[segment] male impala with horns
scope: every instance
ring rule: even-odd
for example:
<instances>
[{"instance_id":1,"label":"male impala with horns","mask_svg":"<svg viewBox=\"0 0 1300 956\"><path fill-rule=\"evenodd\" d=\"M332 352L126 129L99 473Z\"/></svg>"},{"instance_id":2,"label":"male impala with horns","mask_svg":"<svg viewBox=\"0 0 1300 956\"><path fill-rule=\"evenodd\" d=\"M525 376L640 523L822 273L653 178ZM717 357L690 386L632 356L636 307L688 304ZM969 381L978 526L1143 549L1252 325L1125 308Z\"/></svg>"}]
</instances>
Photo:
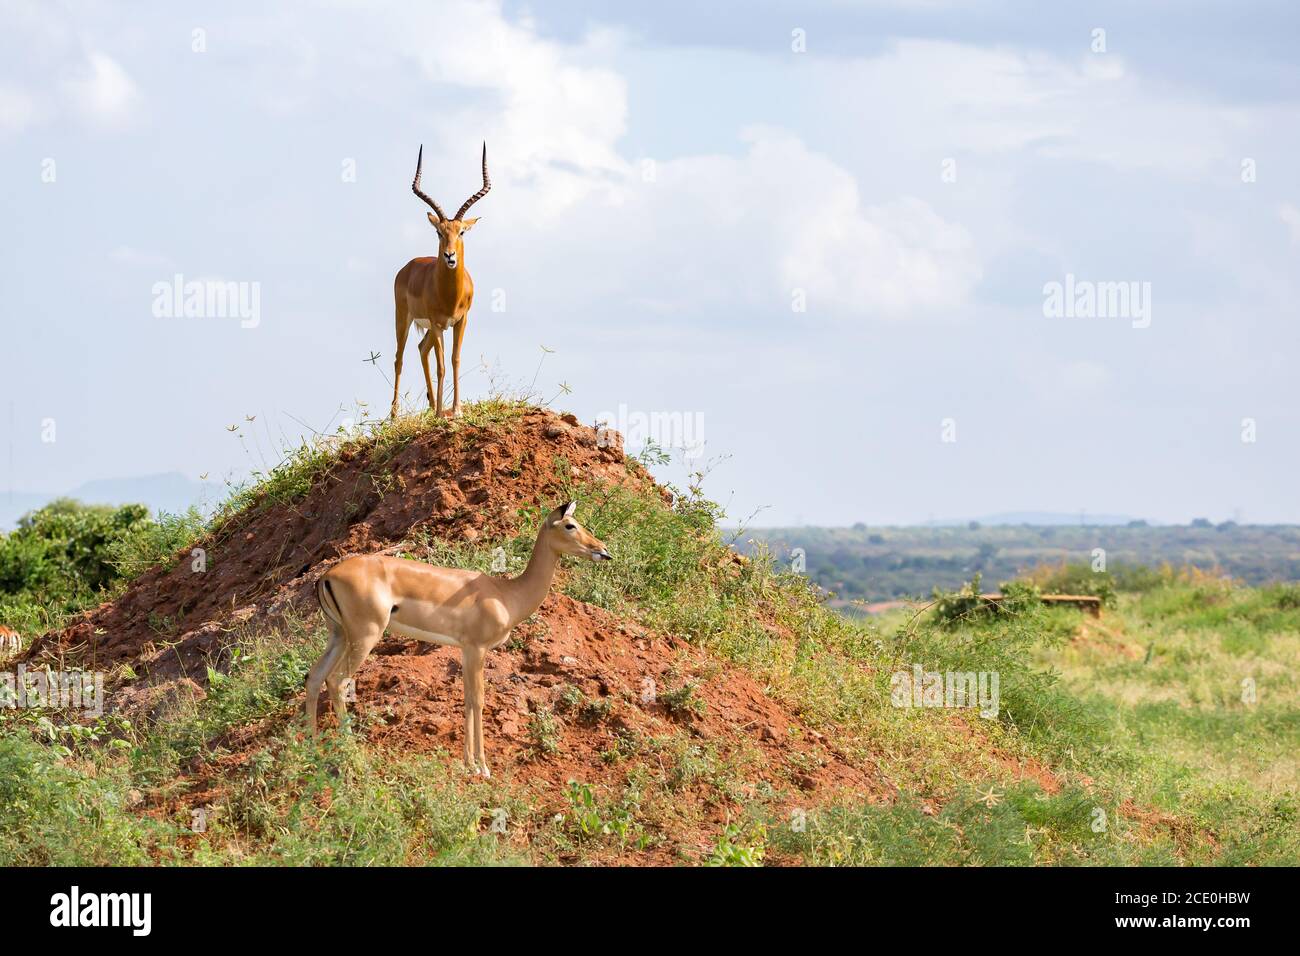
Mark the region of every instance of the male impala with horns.
<instances>
[{"instance_id":1,"label":"male impala with horns","mask_svg":"<svg viewBox=\"0 0 1300 956\"><path fill-rule=\"evenodd\" d=\"M454 417L460 413L459 380L460 355L469 312L473 298L473 283L465 266L463 237L479 220L463 218L470 207L490 191L485 143L482 154L482 188L465 201L454 217L448 218L438 204L421 190L422 145L417 158L417 166L412 191L432 209L427 218L438 233L438 256L413 258L397 274L394 287L396 314L396 350L393 399L390 415L396 419L399 409L399 386L406 341L412 322L424 332L419 347L429 403L437 415L443 415L443 389L445 373L443 333L450 327L453 331L452 358L453 398L449 414ZM428 355L431 347L435 353L437 368L436 392L430 374Z\"/></svg>"}]
</instances>

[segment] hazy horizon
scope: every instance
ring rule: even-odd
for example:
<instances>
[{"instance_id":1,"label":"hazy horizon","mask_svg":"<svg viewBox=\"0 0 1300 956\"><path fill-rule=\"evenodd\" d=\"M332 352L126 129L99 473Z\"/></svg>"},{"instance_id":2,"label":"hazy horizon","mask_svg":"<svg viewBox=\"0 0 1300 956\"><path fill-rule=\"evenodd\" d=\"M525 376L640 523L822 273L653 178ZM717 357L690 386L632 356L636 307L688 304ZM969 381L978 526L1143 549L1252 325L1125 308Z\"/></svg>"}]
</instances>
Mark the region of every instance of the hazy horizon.
<instances>
[{"instance_id":1,"label":"hazy horizon","mask_svg":"<svg viewBox=\"0 0 1300 956\"><path fill-rule=\"evenodd\" d=\"M705 490L738 522L777 526L903 526L1020 511L1130 515L1153 522L1298 523L1300 284L1300 70L1293 51L1300 10L1286 3L1029 4L761 2L731 9L678 3L604 9L571 2L231 4L203 12L147 1L125 16L109 3L0 1L0 217L7 224L0 279L11 360L5 377L1 493L52 492L99 480L180 472L190 481L238 479L273 465L280 445L389 405L393 345L392 276L410 257L431 254L432 232L410 186L417 146L424 143L424 188L453 209L477 187L479 144L486 139L494 186L464 253L478 291L466 338L463 391L472 400L501 384L528 387L589 423L602 416L694 456L664 472L675 481L708 462ZM222 314L170 316L173 283L237 288ZM424 392L414 340L402 376L414 408Z\"/></svg>"},{"instance_id":2,"label":"hazy horizon","mask_svg":"<svg viewBox=\"0 0 1300 956\"><path fill-rule=\"evenodd\" d=\"M90 504L146 504L155 510L177 513L192 505L209 512L222 501L232 486L189 479L179 472L171 471L147 475L117 476L89 480L75 487L58 490L20 490L10 489L0 492L0 530L13 527L19 517L56 499L71 498ZM872 529L943 527L965 526L972 521L989 527L1019 525L1033 527L1117 527L1137 520L1155 527L1188 526L1195 520L1212 520L1201 514L1183 521L1161 522L1139 516L1069 512L1049 509L1021 509L1016 511L962 516L929 517L923 520L888 524L870 524L860 521L832 524L774 525L757 522L745 523L743 527L756 531L782 530L801 527L813 527L850 529L860 526ZM1238 522L1244 526L1271 526L1296 527L1300 524L1287 522L1247 522ZM722 525L732 530L741 525L729 514Z\"/></svg>"}]
</instances>

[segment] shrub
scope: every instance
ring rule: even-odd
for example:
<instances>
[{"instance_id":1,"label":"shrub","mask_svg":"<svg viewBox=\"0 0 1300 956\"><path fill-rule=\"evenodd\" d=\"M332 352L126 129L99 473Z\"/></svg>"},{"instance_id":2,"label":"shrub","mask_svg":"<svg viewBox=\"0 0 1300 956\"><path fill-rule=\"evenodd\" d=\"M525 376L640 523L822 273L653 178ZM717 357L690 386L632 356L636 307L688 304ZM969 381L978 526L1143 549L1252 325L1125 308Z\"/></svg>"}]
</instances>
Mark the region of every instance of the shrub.
<instances>
[{"instance_id":1,"label":"shrub","mask_svg":"<svg viewBox=\"0 0 1300 956\"><path fill-rule=\"evenodd\" d=\"M1116 600L1116 590L1114 578L1108 571L1094 571L1090 565L1085 563L1068 563L1063 561L1058 564L1039 565L1028 573L1025 579L1034 585L1044 594L1078 594L1098 596L1106 607L1113 607Z\"/></svg>"},{"instance_id":2,"label":"shrub","mask_svg":"<svg viewBox=\"0 0 1300 956\"><path fill-rule=\"evenodd\" d=\"M1300 584L1293 583L1271 585L1261 589L1261 593L1267 603L1280 610L1291 610L1300 608Z\"/></svg>"},{"instance_id":3,"label":"shrub","mask_svg":"<svg viewBox=\"0 0 1300 956\"><path fill-rule=\"evenodd\" d=\"M981 575L977 572L969 582L954 592L946 592L936 587L933 592L935 622L947 627L954 627L962 624L1000 615L1013 615L1022 610L1031 611L1040 606L1040 592L1036 585L1029 582L1008 582L1001 585L1000 590L1002 597L1001 601L993 601L981 596Z\"/></svg>"},{"instance_id":4,"label":"shrub","mask_svg":"<svg viewBox=\"0 0 1300 956\"><path fill-rule=\"evenodd\" d=\"M111 549L114 542L140 524L149 522L148 509L142 505L127 505L116 508L100 505L84 505L72 499L59 499L22 517L17 528L0 539L0 589L11 594L27 592L51 598L93 593L112 583L119 576L111 558Z\"/></svg>"},{"instance_id":5,"label":"shrub","mask_svg":"<svg viewBox=\"0 0 1300 956\"><path fill-rule=\"evenodd\" d=\"M22 517L15 531L0 535L0 621L27 636L59 626L65 618L102 599L103 593L134 578L150 568L173 557L177 550L203 533L204 520L196 508L182 515L164 515L152 520L145 505L135 504L121 506L87 505L71 499L59 499Z\"/></svg>"}]
</instances>

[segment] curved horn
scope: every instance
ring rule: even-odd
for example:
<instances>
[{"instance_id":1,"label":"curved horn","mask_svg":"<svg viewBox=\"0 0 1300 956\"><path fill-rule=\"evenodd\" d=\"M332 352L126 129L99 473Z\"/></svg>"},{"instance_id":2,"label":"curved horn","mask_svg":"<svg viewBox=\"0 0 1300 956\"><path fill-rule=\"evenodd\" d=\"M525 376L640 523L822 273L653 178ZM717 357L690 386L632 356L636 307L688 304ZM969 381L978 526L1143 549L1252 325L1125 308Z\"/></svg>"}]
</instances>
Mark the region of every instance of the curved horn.
<instances>
[{"instance_id":1,"label":"curved horn","mask_svg":"<svg viewBox=\"0 0 1300 956\"><path fill-rule=\"evenodd\" d=\"M422 144L421 144L417 160L417 167L412 185L412 190L416 196L420 198L432 208L437 215L440 221L445 221L447 218L437 203L431 198L419 189L421 175L422 161Z\"/></svg>"},{"instance_id":2,"label":"curved horn","mask_svg":"<svg viewBox=\"0 0 1300 956\"><path fill-rule=\"evenodd\" d=\"M466 201L460 208L455 218L460 221L471 206L486 195L491 190L491 183L488 172L486 154L486 145L484 141L482 155L482 165L483 187Z\"/></svg>"}]
</instances>

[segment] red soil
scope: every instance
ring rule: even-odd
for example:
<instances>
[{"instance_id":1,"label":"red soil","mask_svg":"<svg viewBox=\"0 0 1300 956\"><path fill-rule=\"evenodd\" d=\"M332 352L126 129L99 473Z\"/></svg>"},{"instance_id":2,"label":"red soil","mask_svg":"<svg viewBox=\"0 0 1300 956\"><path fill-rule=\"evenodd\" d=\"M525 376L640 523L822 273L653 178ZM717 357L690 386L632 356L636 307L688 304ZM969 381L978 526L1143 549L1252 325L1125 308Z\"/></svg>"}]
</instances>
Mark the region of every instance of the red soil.
<instances>
[{"instance_id":1,"label":"red soil","mask_svg":"<svg viewBox=\"0 0 1300 956\"><path fill-rule=\"evenodd\" d=\"M121 597L86 613L71 626L36 640L26 656L107 670L124 662L164 680L202 670L202 660L219 649L221 626L300 603L312 595L315 579L342 556L390 549L415 531L446 540L474 540L517 530L519 507L551 508L564 490L556 470L557 459L564 457L574 478L650 486L651 478L638 466L625 464L621 446L599 447L595 430L578 424L575 418L533 409L508 426L430 431L412 440L387 461L375 462L370 450L346 450L305 497L245 510L204 543L208 570L195 574L188 552L180 555L171 567L159 567L138 578Z\"/></svg>"}]
</instances>

